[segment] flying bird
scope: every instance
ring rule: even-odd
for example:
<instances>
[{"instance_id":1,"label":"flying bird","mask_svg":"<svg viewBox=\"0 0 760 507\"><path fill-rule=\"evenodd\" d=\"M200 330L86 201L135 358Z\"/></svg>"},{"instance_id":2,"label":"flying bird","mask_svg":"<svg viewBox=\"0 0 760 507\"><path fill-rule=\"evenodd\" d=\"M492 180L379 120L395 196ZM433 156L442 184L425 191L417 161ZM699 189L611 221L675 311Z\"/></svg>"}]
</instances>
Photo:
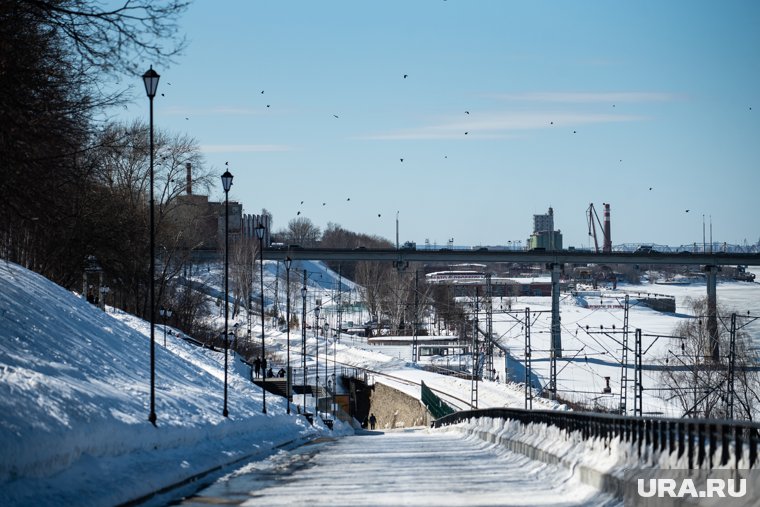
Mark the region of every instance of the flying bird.
<instances>
[{"instance_id":1,"label":"flying bird","mask_svg":"<svg viewBox=\"0 0 760 507\"><path fill-rule=\"evenodd\" d=\"M270 105L268 104L265 106L268 108L270 108Z\"/></svg>"},{"instance_id":2,"label":"flying bird","mask_svg":"<svg viewBox=\"0 0 760 507\"><path fill-rule=\"evenodd\" d=\"M688 209L686 209L685 212L687 213L691 210Z\"/></svg>"},{"instance_id":3,"label":"flying bird","mask_svg":"<svg viewBox=\"0 0 760 507\"><path fill-rule=\"evenodd\" d=\"M578 132L574 130L573 133L575 134Z\"/></svg>"},{"instance_id":4,"label":"flying bird","mask_svg":"<svg viewBox=\"0 0 760 507\"><path fill-rule=\"evenodd\" d=\"M304 203L303 199L300 203L302 205Z\"/></svg>"},{"instance_id":5,"label":"flying bird","mask_svg":"<svg viewBox=\"0 0 760 507\"><path fill-rule=\"evenodd\" d=\"M350 197L345 200L350 201Z\"/></svg>"},{"instance_id":6,"label":"flying bird","mask_svg":"<svg viewBox=\"0 0 760 507\"><path fill-rule=\"evenodd\" d=\"M402 158L400 158L400 162L403 162L405 160Z\"/></svg>"},{"instance_id":7,"label":"flying bird","mask_svg":"<svg viewBox=\"0 0 760 507\"><path fill-rule=\"evenodd\" d=\"M468 134L467 130L464 134L464 135L468 135Z\"/></svg>"},{"instance_id":8,"label":"flying bird","mask_svg":"<svg viewBox=\"0 0 760 507\"><path fill-rule=\"evenodd\" d=\"M166 95L163 93L161 93L161 96L163 97Z\"/></svg>"},{"instance_id":9,"label":"flying bird","mask_svg":"<svg viewBox=\"0 0 760 507\"><path fill-rule=\"evenodd\" d=\"M186 120L189 120L189 117L185 117Z\"/></svg>"},{"instance_id":10,"label":"flying bird","mask_svg":"<svg viewBox=\"0 0 760 507\"><path fill-rule=\"evenodd\" d=\"M297 216L301 214L301 211L298 211L297 214Z\"/></svg>"},{"instance_id":11,"label":"flying bird","mask_svg":"<svg viewBox=\"0 0 760 507\"><path fill-rule=\"evenodd\" d=\"M324 202L321 204L324 206L327 204Z\"/></svg>"},{"instance_id":12,"label":"flying bird","mask_svg":"<svg viewBox=\"0 0 760 507\"><path fill-rule=\"evenodd\" d=\"M339 118L339 116L334 114L333 115L334 118Z\"/></svg>"},{"instance_id":13,"label":"flying bird","mask_svg":"<svg viewBox=\"0 0 760 507\"><path fill-rule=\"evenodd\" d=\"M261 94L264 94L264 90L263 91L262 89Z\"/></svg>"},{"instance_id":14,"label":"flying bird","mask_svg":"<svg viewBox=\"0 0 760 507\"><path fill-rule=\"evenodd\" d=\"M381 217L381 214L378 213L378 217Z\"/></svg>"},{"instance_id":15,"label":"flying bird","mask_svg":"<svg viewBox=\"0 0 760 507\"><path fill-rule=\"evenodd\" d=\"M649 187L650 192L653 188L654 187Z\"/></svg>"},{"instance_id":16,"label":"flying bird","mask_svg":"<svg viewBox=\"0 0 760 507\"><path fill-rule=\"evenodd\" d=\"M469 115L471 113L468 111L464 111L466 112L464 113Z\"/></svg>"},{"instance_id":17,"label":"flying bird","mask_svg":"<svg viewBox=\"0 0 760 507\"><path fill-rule=\"evenodd\" d=\"M552 120L550 123L552 126L554 124Z\"/></svg>"},{"instance_id":18,"label":"flying bird","mask_svg":"<svg viewBox=\"0 0 760 507\"><path fill-rule=\"evenodd\" d=\"M408 76L408 74L404 74L403 77L405 80Z\"/></svg>"}]
</instances>

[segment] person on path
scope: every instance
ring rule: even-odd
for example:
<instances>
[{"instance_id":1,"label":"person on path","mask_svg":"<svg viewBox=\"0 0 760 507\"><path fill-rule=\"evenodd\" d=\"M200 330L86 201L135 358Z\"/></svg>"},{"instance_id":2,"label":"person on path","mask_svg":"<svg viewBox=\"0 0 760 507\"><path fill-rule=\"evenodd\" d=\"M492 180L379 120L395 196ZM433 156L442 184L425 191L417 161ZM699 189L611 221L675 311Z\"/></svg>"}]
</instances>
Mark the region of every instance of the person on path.
<instances>
[{"instance_id":1,"label":"person on path","mask_svg":"<svg viewBox=\"0 0 760 507\"><path fill-rule=\"evenodd\" d=\"M261 362L261 370L262 376L266 378L267 366L267 361L265 357L264 357Z\"/></svg>"},{"instance_id":2,"label":"person on path","mask_svg":"<svg viewBox=\"0 0 760 507\"><path fill-rule=\"evenodd\" d=\"M377 420L373 413L372 415L371 413L369 420L370 424L370 429L374 430L376 425Z\"/></svg>"},{"instance_id":3,"label":"person on path","mask_svg":"<svg viewBox=\"0 0 760 507\"><path fill-rule=\"evenodd\" d=\"M257 356L253 364L254 364L254 368L255 376L258 378L261 370L261 359Z\"/></svg>"}]
</instances>

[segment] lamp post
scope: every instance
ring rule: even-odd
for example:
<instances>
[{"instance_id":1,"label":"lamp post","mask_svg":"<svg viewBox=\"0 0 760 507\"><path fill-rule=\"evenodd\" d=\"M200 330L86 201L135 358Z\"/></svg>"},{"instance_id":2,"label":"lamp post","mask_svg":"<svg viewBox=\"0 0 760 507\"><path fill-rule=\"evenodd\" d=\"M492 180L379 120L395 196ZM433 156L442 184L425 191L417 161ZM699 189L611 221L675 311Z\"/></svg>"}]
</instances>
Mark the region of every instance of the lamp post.
<instances>
[{"instance_id":1,"label":"lamp post","mask_svg":"<svg viewBox=\"0 0 760 507\"><path fill-rule=\"evenodd\" d=\"M153 123L153 100L155 96L160 76L152 67L142 76L150 105L150 172L150 189L149 193L150 209L150 265L149 269L150 283L149 297L150 311L150 337L151 341L150 354L150 368L151 372L150 389L150 409L149 420L155 427L157 418L155 411L155 289L154 285L155 269L154 208L154 146Z\"/></svg>"},{"instance_id":2,"label":"lamp post","mask_svg":"<svg viewBox=\"0 0 760 507\"><path fill-rule=\"evenodd\" d=\"M306 389L307 385L306 366L306 305L307 289L306 285L307 273L304 269L303 278L303 285L301 289L302 299L302 317L301 321L302 339L302 358L303 380L303 403L304 411L306 411Z\"/></svg>"},{"instance_id":3,"label":"lamp post","mask_svg":"<svg viewBox=\"0 0 760 507\"><path fill-rule=\"evenodd\" d=\"M260 292L261 314L261 323L262 341L261 340L262 365L265 361L265 350L264 311L264 296L263 273L263 240L265 228L261 223L254 229L259 240L260 268ZM267 413L266 406L266 390L265 386L266 380L266 370L262 376L263 406L262 411L265 415Z\"/></svg>"},{"instance_id":4,"label":"lamp post","mask_svg":"<svg viewBox=\"0 0 760 507\"><path fill-rule=\"evenodd\" d=\"M318 342L319 334L319 318L321 310L320 306L316 306L314 310L315 318L315 385L315 418L318 413L319 382L319 377L318 356L319 346Z\"/></svg>"},{"instance_id":5,"label":"lamp post","mask_svg":"<svg viewBox=\"0 0 760 507\"><path fill-rule=\"evenodd\" d=\"M289 274L292 261L290 257L285 258L286 276L286 316L287 350L286 373L287 377L286 384L288 386L287 393L287 414L290 414L290 404L291 394L290 389L291 385L290 364L290 279Z\"/></svg>"},{"instance_id":6,"label":"lamp post","mask_svg":"<svg viewBox=\"0 0 760 507\"><path fill-rule=\"evenodd\" d=\"M171 318L172 314L172 310L167 308L161 307L159 311L161 316L163 319L164 343L164 347L166 347L166 317Z\"/></svg>"},{"instance_id":7,"label":"lamp post","mask_svg":"<svg viewBox=\"0 0 760 507\"><path fill-rule=\"evenodd\" d=\"M229 257L229 205L228 194L233 181L233 176L228 170L221 176L225 197L225 250L224 273L224 346L225 350L224 361L224 395L223 416L228 418L228 377L228 350L229 346L228 325L228 279Z\"/></svg>"}]
</instances>

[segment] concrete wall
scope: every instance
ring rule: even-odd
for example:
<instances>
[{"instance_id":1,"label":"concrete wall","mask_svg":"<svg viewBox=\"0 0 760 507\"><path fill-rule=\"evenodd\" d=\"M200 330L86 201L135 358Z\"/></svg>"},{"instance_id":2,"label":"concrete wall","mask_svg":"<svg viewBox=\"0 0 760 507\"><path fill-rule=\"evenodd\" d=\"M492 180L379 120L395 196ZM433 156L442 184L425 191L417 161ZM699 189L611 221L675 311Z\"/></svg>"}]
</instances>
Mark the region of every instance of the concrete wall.
<instances>
[{"instance_id":1,"label":"concrete wall","mask_svg":"<svg viewBox=\"0 0 760 507\"><path fill-rule=\"evenodd\" d=\"M372 388L370 395L370 412L374 414L377 419L376 429L388 429L430 425L432 418L420 400L380 383L376 383Z\"/></svg>"}]
</instances>

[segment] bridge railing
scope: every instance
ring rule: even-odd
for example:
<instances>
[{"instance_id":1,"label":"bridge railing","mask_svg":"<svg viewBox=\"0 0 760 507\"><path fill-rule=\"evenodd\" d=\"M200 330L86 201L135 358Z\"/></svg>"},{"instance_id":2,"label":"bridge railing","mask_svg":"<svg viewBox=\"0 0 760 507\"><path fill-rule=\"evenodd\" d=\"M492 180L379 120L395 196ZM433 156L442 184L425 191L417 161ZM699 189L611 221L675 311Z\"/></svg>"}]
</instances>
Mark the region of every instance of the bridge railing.
<instances>
[{"instance_id":1,"label":"bridge railing","mask_svg":"<svg viewBox=\"0 0 760 507\"><path fill-rule=\"evenodd\" d=\"M741 460L746 457L750 469L760 468L758 461L758 447L760 439L760 424L746 421L730 421L711 419L685 419L634 417L606 414L578 412L536 411L508 408L485 409L461 411L438 418L431 424L434 428L466 421L473 418L488 417L515 420L524 425L533 424L547 424L569 433L576 433L584 440L598 438L608 442L616 438L635 446L639 456L648 449L657 455L674 455L680 460L685 454L689 468L714 468L721 467L738 468Z\"/></svg>"}]
</instances>

